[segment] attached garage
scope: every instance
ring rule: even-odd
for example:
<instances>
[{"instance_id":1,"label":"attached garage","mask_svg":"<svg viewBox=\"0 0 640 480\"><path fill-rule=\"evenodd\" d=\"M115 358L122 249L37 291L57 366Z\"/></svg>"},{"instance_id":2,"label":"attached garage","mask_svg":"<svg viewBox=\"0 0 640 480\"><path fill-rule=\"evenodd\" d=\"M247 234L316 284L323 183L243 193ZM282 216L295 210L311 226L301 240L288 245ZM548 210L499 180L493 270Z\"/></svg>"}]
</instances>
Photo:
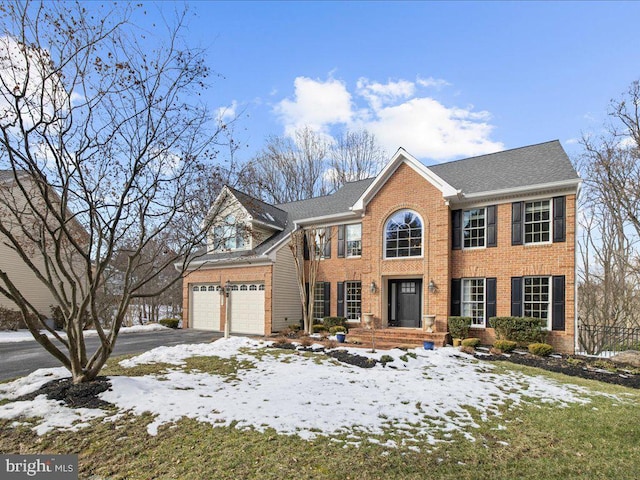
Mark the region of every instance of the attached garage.
<instances>
[{"instance_id":1,"label":"attached garage","mask_svg":"<svg viewBox=\"0 0 640 480\"><path fill-rule=\"evenodd\" d=\"M220 321L221 297L221 286L214 284L196 284L191 286L191 297L190 301L191 309L191 328L198 329L221 331Z\"/></svg>"},{"instance_id":2,"label":"attached garage","mask_svg":"<svg viewBox=\"0 0 640 480\"><path fill-rule=\"evenodd\" d=\"M231 320L231 332L236 333L264 335L265 331L265 285L262 283L244 283L232 285L231 292L230 312Z\"/></svg>"}]
</instances>

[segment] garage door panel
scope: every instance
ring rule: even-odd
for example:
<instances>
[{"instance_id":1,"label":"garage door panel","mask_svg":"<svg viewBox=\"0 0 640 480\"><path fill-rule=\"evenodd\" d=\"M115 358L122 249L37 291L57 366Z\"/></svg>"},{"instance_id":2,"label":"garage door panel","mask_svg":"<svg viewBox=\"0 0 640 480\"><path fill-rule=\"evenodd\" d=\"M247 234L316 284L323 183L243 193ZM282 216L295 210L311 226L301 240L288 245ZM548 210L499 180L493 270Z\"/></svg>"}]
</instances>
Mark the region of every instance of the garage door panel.
<instances>
[{"instance_id":1,"label":"garage door panel","mask_svg":"<svg viewBox=\"0 0 640 480\"><path fill-rule=\"evenodd\" d=\"M211 284L199 284L191 286L191 308L192 328L196 329L213 330L220 331L220 289L219 285Z\"/></svg>"},{"instance_id":2,"label":"garage door panel","mask_svg":"<svg viewBox=\"0 0 640 480\"><path fill-rule=\"evenodd\" d=\"M264 335L264 284L253 283L249 284L233 285L239 288L231 291L231 331L235 333L246 333Z\"/></svg>"}]
</instances>

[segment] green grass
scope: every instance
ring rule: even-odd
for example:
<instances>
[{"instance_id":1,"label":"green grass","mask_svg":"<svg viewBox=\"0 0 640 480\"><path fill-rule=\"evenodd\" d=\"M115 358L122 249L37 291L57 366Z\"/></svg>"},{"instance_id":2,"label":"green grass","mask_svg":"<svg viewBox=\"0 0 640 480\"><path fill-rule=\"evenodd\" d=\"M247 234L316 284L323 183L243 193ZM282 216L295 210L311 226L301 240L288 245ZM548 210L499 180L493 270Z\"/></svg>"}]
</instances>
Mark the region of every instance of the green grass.
<instances>
[{"instance_id":1,"label":"green grass","mask_svg":"<svg viewBox=\"0 0 640 480\"><path fill-rule=\"evenodd\" d=\"M145 430L151 416L124 416L113 422L93 421L91 427L75 432L54 432L38 438L27 426L12 427L13 420L0 421L0 453L80 453L80 479L94 475L112 479L284 479L293 478L316 479L485 479L621 479L635 479L640 468L640 391L549 373L526 367L502 363L496 365L496 372L514 370L527 374L542 375L609 394L591 396L591 403L560 408L539 402L526 406L504 405L499 415L483 423L478 412L468 409L480 427L468 430L476 440L472 442L459 433L439 432L436 436L441 442L431 445L421 439L402 445L405 431L388 424L382 434L370 436L378 442L396 441L397 449L363 441L357 448L347 435L305 441L293 436L280 435L273 431L238 430L232 427L214 426L187 419L160 428L157 437L149 436ZM196 357L183 368L222 374L232 379L239 368L252 368L252 364L223 359ZM163 365L155 373L164 373ZM418 447L419 453L409 447Z\"/></svg>"}]
</instances>

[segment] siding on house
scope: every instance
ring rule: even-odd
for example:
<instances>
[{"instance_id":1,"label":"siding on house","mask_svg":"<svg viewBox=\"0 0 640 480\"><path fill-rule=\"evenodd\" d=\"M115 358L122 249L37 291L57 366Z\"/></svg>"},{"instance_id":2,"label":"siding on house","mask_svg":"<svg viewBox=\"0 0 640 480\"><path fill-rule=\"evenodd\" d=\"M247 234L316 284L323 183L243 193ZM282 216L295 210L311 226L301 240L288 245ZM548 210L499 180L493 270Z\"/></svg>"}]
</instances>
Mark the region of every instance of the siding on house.
<instances>
[{"instance_id":1,"label":"siding on house","mask_svg":"<svg viewBox=\"0 0 640 480\"><path fill-rule=\"evenodd\" d=\"M273 296L272 331L277 332L282 330L293 324L298 324L302 316L302 309L299 288L296 279L296 271L294 259L287 243L286 243L276 251L276 260L273 269Z\"/></svg>"}]
</instances>

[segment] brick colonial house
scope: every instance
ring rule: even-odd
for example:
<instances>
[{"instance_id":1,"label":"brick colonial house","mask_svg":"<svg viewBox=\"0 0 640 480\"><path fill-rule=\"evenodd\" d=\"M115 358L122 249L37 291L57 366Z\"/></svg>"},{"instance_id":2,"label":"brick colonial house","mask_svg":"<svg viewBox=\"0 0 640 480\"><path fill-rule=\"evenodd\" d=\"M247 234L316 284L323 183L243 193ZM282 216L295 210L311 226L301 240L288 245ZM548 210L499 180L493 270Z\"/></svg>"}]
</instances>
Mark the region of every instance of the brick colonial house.
<instances>
[{"instance_id":1,"label":"brick colonial house","mask_svg":"<svg viewBox=\"0 0 640 480\"><path fill-rule=\"evenodd\" d=\"M581 181L558 140L427 167L400 148L377 177L347 184L332 195L272 206L225 186L214 205L219 221L211 233L207 253L193 262L183 281L184 326L223 331L226 315L223 286L230 281L231 332L265 335L285 328L301 319L301 305L289 243L292 230L311 226L329 229L331 239L321 260L314 294L315 316L344 315L353 324L353 336L359 335L363 313L372 313L386 331L400 342L423 339L445 340L448 316L461 315L473 317L473 335L490 344L495 337L489 321L492 316L535 316L547 319L550 341L558 351L573 352L576 313L575 262L576 198ZM427 333L423 326L427 316L435 317L434 333Z\"/></svg>"}]
</instances>

